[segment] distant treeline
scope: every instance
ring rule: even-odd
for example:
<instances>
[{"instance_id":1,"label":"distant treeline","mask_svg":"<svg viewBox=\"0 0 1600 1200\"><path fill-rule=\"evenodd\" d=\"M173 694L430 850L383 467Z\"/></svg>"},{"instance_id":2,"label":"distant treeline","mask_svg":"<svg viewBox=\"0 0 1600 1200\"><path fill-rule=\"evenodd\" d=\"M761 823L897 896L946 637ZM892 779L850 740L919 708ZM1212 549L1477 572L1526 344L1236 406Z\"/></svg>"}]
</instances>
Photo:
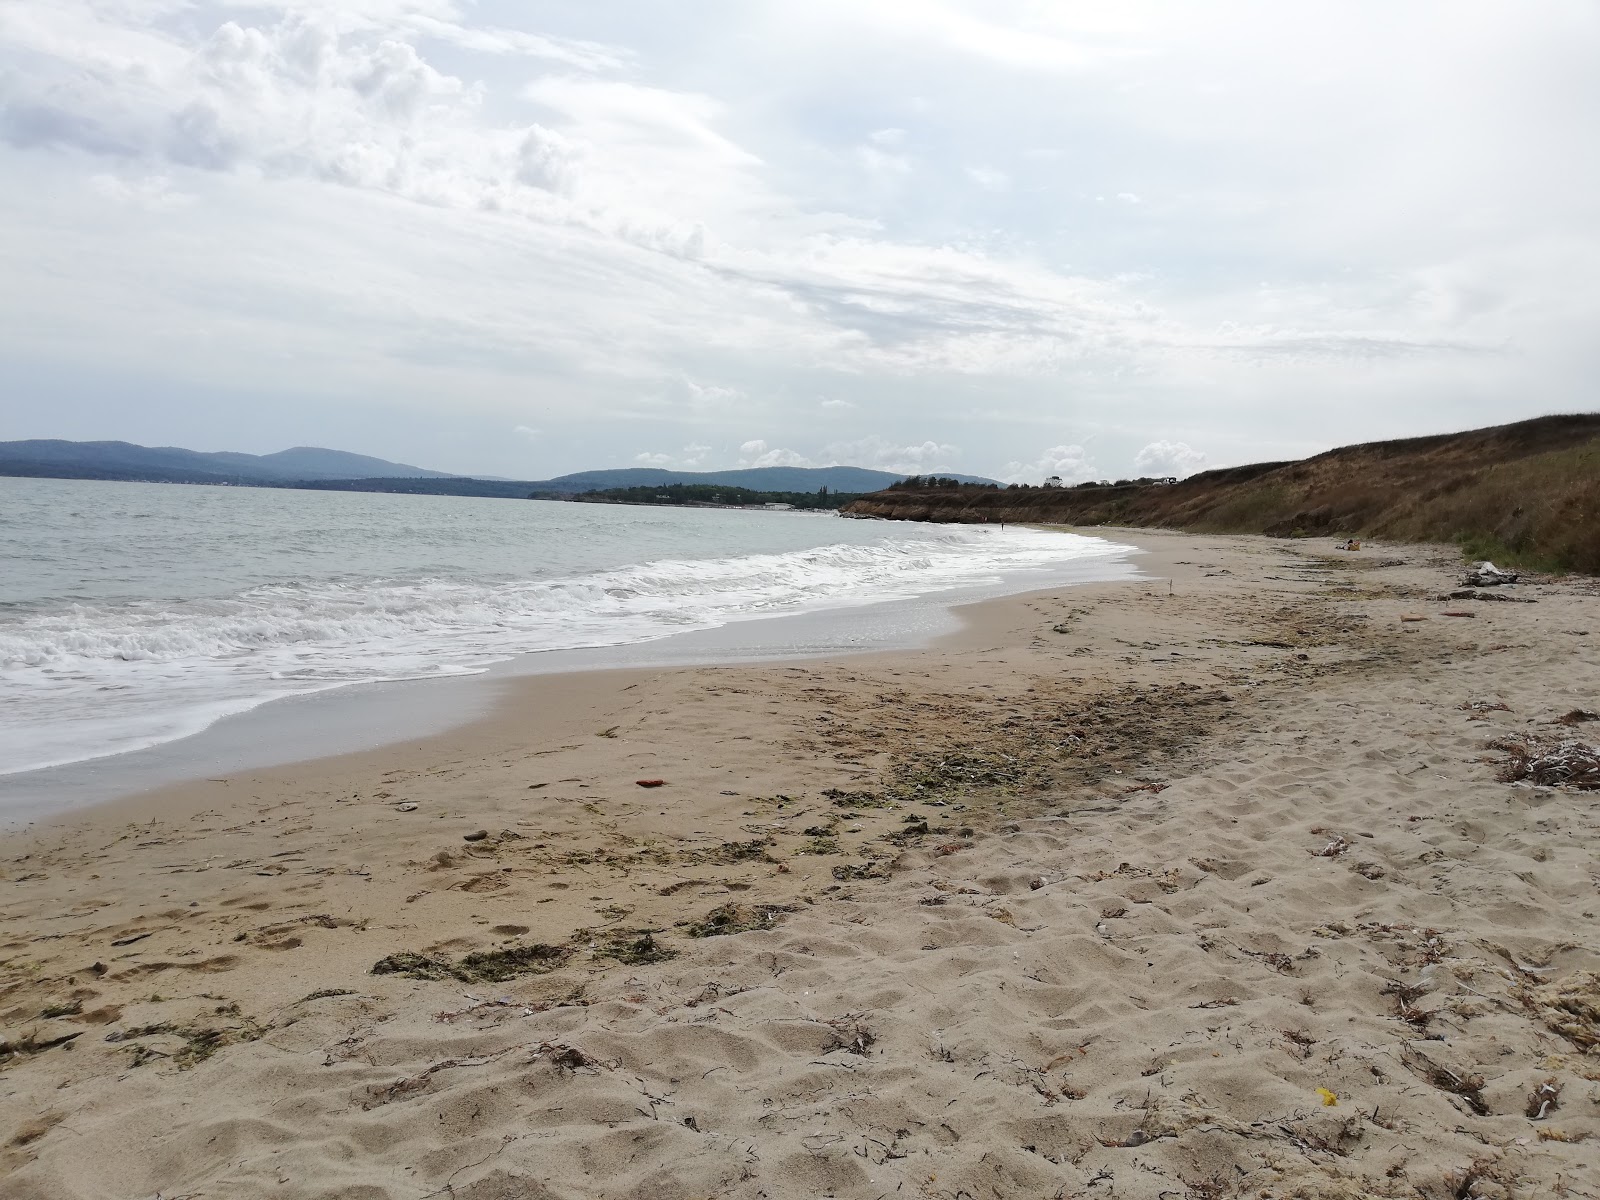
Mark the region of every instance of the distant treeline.
<instances>
[{"instance_id":1,"label":"distant treeline","mask_svg":"<svg viewBox=\"0 0 1600 1200\"><path fill-rule=\"evenodd\" d=\"M767 491L703 484L670 484L666 485L606 489L558 497L532 492L530 499L564 499L588 503L697 506L759 506L769 504L786 504L796 509L815 510L836 510L860 497L860 493L832 492L825 486L814 492Z\"/></svg>"},{"instance_id":2,"label":"distant treeline","mask_svg":"<svg viewBox=\"0 0 1600 1200\"><path fill-rule=\"evenodd\" d=\"M1088 480L1074 484L1065 484L1059 476L1051 476L1040 485L1013 483L1006 485L1006 491L1025 491L1035 486L1048 489L1067 488L1077 489L1169 485L1177 482L1176 477L1142 477L1134 479L1108 480ZM888 486L887 491L952 491L962 489L974 492L992 492L1001 490L999 483L970 484L954 478L932 475L928 476L912 476Z\"/></svg>"}]
</instances>

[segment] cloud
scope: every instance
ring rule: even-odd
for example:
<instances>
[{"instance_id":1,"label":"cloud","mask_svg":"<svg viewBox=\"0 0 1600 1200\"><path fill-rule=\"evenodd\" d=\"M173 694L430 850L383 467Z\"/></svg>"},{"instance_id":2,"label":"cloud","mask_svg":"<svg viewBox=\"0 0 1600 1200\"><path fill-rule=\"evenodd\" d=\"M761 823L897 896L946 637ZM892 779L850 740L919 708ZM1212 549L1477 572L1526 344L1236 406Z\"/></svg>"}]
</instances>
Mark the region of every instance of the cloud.
<instances>
[{"instance_id":1,"label":"cloud","mask_svg":"<svg viewBox=\"0 0 1600 1200\"><path fill-rule=\"evenodd\" d=\"M686 444L678 453L652 452L642 452L635 455L635 461L642 465L686 471L703 469L706 456L713 450L710 445L698 443Z\"/></svg>"},{"instance_id":2,"label":"cloud","mask_svg":"<svg viewBox=\"0 0 1600 1200\"><path fill-rule=\"evenodd\" d=\"M831 464L835 463L868 467L907 475L952 468L961 451L955 445L928 440L913 444L899 444L875 434L854 441L836 442L825 447L824 454Z\"/></svg>"},{"instance_id":3,"label":"cloud","mask_svg":"<svg viewBox=\"0 0 1600 1200\"><path fill-rule=\"evenodd\" d=\"M863 144L855 148L855 158L867 174L881 180L892 180L901 178L910 174L912 167L910 158L903 154L886 151L876 144Z\"/></svg>"},{"instance_id":4,"label":"cloud","mask_svg":"<svg viewBox=\"0 0 1600 1200\"><path fill-rule=\"evenodd\" d=\"M1001 477L1003 482L1028 484L1037 486L1050 477L1058 477L1067 485L1101 478L1100 470L1088 459L1087 453L1082 445L1070 444L1055 446L1043 451L1038 459L1030 463L1010 462Z\"/></svg>"},{"instance_id":5,"label":"cloud","mask_svg":"<svg viewBox=\"0 0 1600 1200\"><path fill-rule=\"evenodd\" d=\"M991 167L981 166L970 166L965 169L968 177L985 190L993 192L1004 192L1011 188L1011 176L1005 172Z\"/></svg>"},{"instance_id":6,"label":"cloud","mask_svg":"<svg viewBox=\"0 0 1600 1200\"><path fill-rule=\"evenodd\" d=\"M834 397L821 399L820 406L824 409L836 411L855 409L857 405L845 399Z\"/></svg>"},{"instance_id":7,"label":"cloud","mask_svg":"<svg viewBox=\"0 0 1600 1200\"><path fill-rule=\"evenodd\" d=\"M765 440L756 439L745 442L739 448L739 468L755 468L779 466L810 467L816 465L807 457L789 449L769 447Z\"/></svg>"},{"instance_id":8,"label":"cloud","mask_svg":"<svg viewBox=\"0 0 1600 1200\"><path fill-rule=\"evenodd\" d=\"M1134 459L1134 471L1137 476L1174 477L1183 478L1205 468L1206 455L1183 442L1162 441L1151 442L1139 450Z\"/></svg>"},{"instance_id":9,"label":"cloud","mask_svg":"<svg viewBox=\"0 0 1600 1200\"><path fill-rule=\"evenodd\" d=\"M542 435L542 430L525 425L519 424L513 428L512 432L533 441Z\"/></svg>"}]
</instances>

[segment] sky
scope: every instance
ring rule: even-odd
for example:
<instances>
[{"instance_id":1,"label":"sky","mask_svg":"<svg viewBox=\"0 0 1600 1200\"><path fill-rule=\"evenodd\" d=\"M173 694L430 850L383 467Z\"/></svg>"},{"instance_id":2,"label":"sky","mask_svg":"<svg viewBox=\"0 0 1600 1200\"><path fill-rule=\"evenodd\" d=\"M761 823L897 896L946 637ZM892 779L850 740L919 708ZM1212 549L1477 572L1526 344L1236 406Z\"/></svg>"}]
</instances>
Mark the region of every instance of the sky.
<instances>
[{"instance_id":1,"label":"sky","mask_svg":"<svg viewBox=\"0 0 1600 1200\"><path fill-rule=\"evenodd\" d=\"M1309 454L1341 444L1499 423L1548 412L1594 410L1600 354L1600 8L1587 0L1207 0L850 0L0 0L0 439L55 437L259 452L319 444L447 471L535 479L581 469L645 465L690 469L845 463L909 473L951 470L1022 482L1166 474Z\"/></svg>"}]
</instances>

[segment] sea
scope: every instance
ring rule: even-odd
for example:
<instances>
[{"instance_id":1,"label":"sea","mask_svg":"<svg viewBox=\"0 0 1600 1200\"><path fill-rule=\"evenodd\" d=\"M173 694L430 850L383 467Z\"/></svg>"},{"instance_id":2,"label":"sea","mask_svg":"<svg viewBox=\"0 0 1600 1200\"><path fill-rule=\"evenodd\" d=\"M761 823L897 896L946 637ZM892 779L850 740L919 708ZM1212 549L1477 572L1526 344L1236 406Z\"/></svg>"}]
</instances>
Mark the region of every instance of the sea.
<instances>
[{"instance_id":1,"label":"sea","mask_svg":"<svg viewBox=\"0 0 1600 1200\"><path fill-rule=\"evenodd\" d=\"M291 697L393 681L460 678L585 648L612 647L611 664L627 663L630 650L695 632L810 613L859 624L862 613L909 600L1021 591L1066 579L1130 577L1129 548L1099 539L1028 528L883 522L819 513L641 506L164 484L0 478L0 778L136 752L193 736L225 718ZM892 641L895 621L868 624Z\"/></svg>"}]
</instances>

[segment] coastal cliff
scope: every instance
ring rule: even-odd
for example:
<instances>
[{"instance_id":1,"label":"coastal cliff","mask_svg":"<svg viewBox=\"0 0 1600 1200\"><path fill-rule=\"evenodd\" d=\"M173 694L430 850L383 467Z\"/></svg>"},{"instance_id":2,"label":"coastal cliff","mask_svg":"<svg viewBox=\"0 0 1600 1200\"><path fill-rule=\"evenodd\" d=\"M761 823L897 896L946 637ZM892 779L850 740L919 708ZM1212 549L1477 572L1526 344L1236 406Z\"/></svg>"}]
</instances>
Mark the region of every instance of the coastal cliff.
<instances>
[{"instance_id":1,"label":"coastal cliff","mask_svg":"<svg viewBox=\"0 0 1600 1200\"><path fill-rule=\"evenodd\" d=\"M1466 553L1530 567L1600 573L1600 413L1544 417L1482 430L1343 447L1307 459L1212 470L1175 482L1132 482L1061 487L898 486L860 498L842 510L850 516L955 523L1031 523L1151 527L1210 533L1256 533L1280 536L1349 536L1460 543Z\"/></svg>"}]
</instances>

